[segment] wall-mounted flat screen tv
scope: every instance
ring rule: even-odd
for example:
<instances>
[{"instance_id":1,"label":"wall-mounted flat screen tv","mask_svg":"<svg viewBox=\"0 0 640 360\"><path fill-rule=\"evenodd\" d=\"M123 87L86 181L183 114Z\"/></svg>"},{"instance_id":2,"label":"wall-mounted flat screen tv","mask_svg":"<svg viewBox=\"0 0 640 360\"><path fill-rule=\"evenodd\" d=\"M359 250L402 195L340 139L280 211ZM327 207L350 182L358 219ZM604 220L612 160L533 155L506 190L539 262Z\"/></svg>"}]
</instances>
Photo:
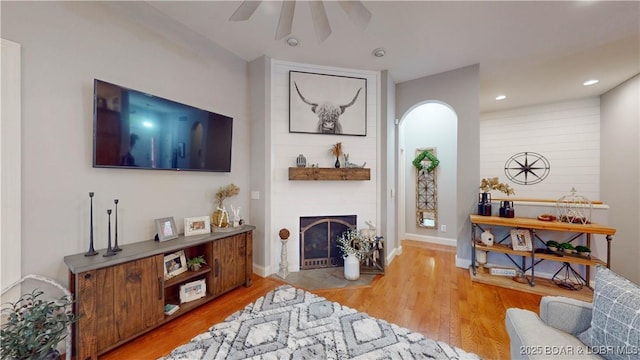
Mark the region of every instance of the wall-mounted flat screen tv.
<instances>
[{"instance_id":1,"label":"wall-mounted flat screen tv","mask_svg":"<svg viewBox=\"0 0 640 360\"><path fill-rule=\"evenodd\" d=\"M231 172L232 133L233 118L204 110L96 79L94 83L94 116L93 167L99 167L224 172Z\"/></svg>"}]
</instances>

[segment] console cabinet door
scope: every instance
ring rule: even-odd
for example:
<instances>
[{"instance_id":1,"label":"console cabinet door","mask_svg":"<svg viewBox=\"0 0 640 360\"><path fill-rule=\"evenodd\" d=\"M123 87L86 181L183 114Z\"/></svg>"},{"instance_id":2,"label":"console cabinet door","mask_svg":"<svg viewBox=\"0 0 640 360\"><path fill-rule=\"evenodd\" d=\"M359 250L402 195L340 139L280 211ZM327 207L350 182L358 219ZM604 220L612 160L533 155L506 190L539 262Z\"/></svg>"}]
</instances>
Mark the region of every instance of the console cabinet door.
<instances>
[{"instance_id":1,"label":"console cabinet door","mask_svg":"<svg viewBox=\"0 0 640 360\"><path fill-rule=\"evenodd\" d=\"M217 296L246 283L246 265L247 259L246 234L237 235L221 239L214 241L212 248L214 262L213 268L212 295Z\"/></svg>"},{"instance_id":2,"label":"console cabinet door","mask_svg":"<svg viewBox=\"0 0 640 360\"><path fill-rule=\"evenodd\" d=\"M126 340L156 325L164 320L163 265L163 255L158 255L80 274L78 278L78 313L80 317L77 327L77 359L97 358L97 354L102 353L112 348L117 344Z\"/></svg>"}]
</instances>

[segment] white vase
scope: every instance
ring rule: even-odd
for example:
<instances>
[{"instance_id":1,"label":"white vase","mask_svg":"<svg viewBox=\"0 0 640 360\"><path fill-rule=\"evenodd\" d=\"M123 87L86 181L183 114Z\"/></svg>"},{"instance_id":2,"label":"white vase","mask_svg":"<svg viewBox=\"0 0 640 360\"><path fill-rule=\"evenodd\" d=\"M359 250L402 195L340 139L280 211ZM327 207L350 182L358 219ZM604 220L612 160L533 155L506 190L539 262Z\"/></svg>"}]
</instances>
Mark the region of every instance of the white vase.
<instances>
[{"instance_id":1,"label":"white vase","mask_svg":"<svg viewBox=\"0 0 640 360\"><path fill-rule=\"evenodd\" d=\"M349 254L348 256L344 258L344 273L345 279L350 280L355 280L359 279L360 275L360 263L357 257L353 254Z\"/></svg>"},{"instance_id":2,"label":"white vase","mask_svg":"<svg viewBox=\"0 0 640 360\"><path fill-rule=\"evenodd\" d=\"M488 246L492 246L494 243L494 236L490 231L490 229L486 229L481 235L481 241L484 245Z\"/></svg>"}]
</instances>

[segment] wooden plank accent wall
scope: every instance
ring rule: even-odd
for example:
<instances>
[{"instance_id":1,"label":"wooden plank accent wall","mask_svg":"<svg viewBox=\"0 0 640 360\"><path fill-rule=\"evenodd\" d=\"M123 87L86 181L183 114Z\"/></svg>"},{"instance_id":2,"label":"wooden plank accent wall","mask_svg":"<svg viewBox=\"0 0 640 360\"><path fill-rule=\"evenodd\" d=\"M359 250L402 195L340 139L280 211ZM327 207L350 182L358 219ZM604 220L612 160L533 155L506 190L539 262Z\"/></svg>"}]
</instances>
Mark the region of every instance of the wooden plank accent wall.
<instances>
[{"instance_id":1,"label":"wooden plank accent wall","mask_svg":"<svg viewBox=\"0 0 640 360\"><path fill-rule=\"evenodd\" d=\"M600 200L600 102L598 97L579 100L548 104L482 114L480 124L480 178L499 176L502 183L508 180L504 171L504 166L509 157L520 152L536 152L546 157L550 163L550 173L543 182L532 185L520 185L509 182L515 189L515 197L555 199L570 193L571 188L575 187L578 193L592 200ZM503 193L495 193L496 197L502 197Z\"/></svg>"}]
</instances>

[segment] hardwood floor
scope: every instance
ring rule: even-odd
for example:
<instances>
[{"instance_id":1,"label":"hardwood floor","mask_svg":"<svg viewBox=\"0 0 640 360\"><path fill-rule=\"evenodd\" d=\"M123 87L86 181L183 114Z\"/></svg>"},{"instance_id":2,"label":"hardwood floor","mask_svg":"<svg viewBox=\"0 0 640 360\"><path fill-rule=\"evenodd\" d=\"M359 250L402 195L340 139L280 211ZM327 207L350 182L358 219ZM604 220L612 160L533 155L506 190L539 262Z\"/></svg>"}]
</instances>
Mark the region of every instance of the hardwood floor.
<instances>
[{"instance_id":1,"label":"hardwood floor","mask_svg":"<svg viewBox=\"0 0 640 360\"><path fill-rule=\"evenodd\" d=\"M371 287L309 291L323 297L423 334L427 337L445 342L476 354L486 359L509 359L509 342L504 323L505 310L511 306L537 311L541 296L479 283L471 282L468 269L455 268L455 248L404 240L402 255L395 258L386 270L386 274L375 280ZM253 287L237 289L100 357L105 360L116 359L154 359L167 354L173 349L208 329L212 325L220 322L233 313L283 283L277 280L254 276Z\"/></svg>"}]
</instances>

